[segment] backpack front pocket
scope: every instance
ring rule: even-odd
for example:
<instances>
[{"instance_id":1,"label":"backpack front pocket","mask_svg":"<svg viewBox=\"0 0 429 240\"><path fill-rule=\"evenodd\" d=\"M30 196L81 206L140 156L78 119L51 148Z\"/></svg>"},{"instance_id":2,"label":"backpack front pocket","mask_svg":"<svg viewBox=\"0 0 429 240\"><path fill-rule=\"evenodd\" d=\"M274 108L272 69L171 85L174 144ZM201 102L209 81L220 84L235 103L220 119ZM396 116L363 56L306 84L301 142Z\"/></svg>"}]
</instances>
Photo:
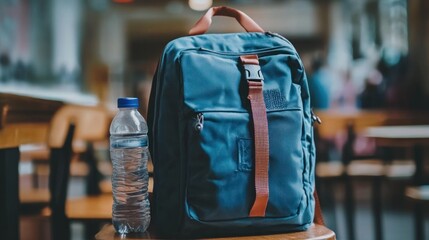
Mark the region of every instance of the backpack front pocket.
<instances>
[{"instance_id":1,"label":"backpack front pocket","mask_svg":"<svg viewBox=\"0 0 429 240\"><path fill-rule=\"evenodd\" d=\"M187 187L185 196L187 207L187 213L191 218L201 221L217 221L247 218L255 197L254 180L254 158L253 127L250 120L251 116L247 112L219 111L205 111L196 113L187 118L185 154L186 164ZM280 218L292 217L298 214L300 204L304 196L303 171L304 167L301 143L302 119L301 108L267 111L269 134L270 153L269 164L269 185L270 195L265 217Z\"/></svg>"}]
</instances>

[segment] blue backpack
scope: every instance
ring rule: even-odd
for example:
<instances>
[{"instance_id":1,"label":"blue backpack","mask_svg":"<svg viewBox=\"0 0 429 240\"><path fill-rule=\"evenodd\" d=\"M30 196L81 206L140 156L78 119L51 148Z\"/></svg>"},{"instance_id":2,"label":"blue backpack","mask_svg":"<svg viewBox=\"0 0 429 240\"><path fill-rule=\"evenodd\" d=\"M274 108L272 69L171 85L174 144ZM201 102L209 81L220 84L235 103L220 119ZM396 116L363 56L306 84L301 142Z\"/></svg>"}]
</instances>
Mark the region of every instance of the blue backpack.
<instances>
[{"instance_id":1,"label":"blue backpack","mask_svg":"<svg viewBox=\"0 0 429 240\"><path fill-rule=\"evenodd\" d=\"M263 234L305 230L313 223L315 212L314 182L315 150L312 125L315 118L311 112L309 91L303 65L296 51L290 42L278 34L263 31L253 20L240 11L225 7L213 7L197 23L188 36L176 39L166 45L154 78L150 97L148 118L151 156L154 164L154 185L152 206L152 223L157 235L167 237L206 237L236 235ZM204 34L215 15L235 17L248 33L218 34Z\"/></svg>"}]
</instances>

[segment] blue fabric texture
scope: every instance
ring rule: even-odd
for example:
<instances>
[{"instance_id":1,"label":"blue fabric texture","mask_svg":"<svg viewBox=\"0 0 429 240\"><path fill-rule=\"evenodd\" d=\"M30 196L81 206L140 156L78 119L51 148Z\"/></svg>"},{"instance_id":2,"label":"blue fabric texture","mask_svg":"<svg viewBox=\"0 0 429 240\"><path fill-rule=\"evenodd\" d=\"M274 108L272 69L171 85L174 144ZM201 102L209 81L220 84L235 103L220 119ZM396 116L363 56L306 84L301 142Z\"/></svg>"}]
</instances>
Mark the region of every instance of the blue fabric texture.
<instances>
[{"instance_id":1,"label":"blue fabric texture","mask_svg":"<svg viewBox=\"0 0 429 240\"><path fill-rule=\"evenodd\" d=\"M201 237L273 233L303 230L309 227L313 220L315 202L313 198L314 182L315 151L308 84L302 63L296 51L290 42L281 36L269 32L261 33L209 34L179 38L168 43L163 52L152 86L148 117L151 154L154 166L154 188L152 210L152 219L157 235L180 237ZM247 98L248 88L239 57L248 54L258 55L264 81L264 97L267 107L269 138L269 199L265 217L248 217L255 197L253 129L250 104Z\"/></svg>"}]
</instances>

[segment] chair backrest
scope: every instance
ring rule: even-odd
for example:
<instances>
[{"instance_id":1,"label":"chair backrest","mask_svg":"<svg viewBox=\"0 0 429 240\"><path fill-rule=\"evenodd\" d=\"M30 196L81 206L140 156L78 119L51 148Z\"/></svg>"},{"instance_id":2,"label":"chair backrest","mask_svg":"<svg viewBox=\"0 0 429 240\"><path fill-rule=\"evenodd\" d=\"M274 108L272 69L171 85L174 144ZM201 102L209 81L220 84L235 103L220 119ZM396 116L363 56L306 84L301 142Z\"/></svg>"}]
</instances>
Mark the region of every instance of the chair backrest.
<instances>
[{"instance_id":1,"label":"chair backrest","mask_svg":"<svg viewBox=\"0 0 429 240\"><path fill-rule=\"evenodd\" d=\"M316 113L322 121L321 125L316 124L316 138L318 161L324 161L329 160L329 152L334 143L340 152L343 163L348 163L353 156L354 155L353 150L356 138L358 136L371 126L377 126L384 125L389 117L389 113L385 111L361 110L344 110L337 109L333 110L317 111Z\"/></svg>"},{"instance_id":2,"label":"chair backrest","mask_svg":"<svg viewBox=\"0 0 429 240\"><path fill-rule=\"evenodd\" d=\"M73 105L65 105L55 114L51 122L48 143L49 147L54 148L59 148L64 145L67 133L71 125L75 126L73 141L79 140L86 141L96 141L105 139L107 136L109 121L108 111L101 107L79 106Z\"/></svg>"},{"instance_id":3,"label":"chair backrest","mask_svg":"<svg viewBox=\"0 0 429 240\"><path fill-rule=\"evenodd\" d=\"M322 125L316 125L320 137L328 139L333 138L339 133L346 132L349 126L353 126L355 132L360 133L364 131L367 127L372 126L383 125L388 117L387 113L382 111L368 111L358 110L352 111L330 110L325 111L319 111L316 113L322 121Z\"/></svg>"}]
</instances>

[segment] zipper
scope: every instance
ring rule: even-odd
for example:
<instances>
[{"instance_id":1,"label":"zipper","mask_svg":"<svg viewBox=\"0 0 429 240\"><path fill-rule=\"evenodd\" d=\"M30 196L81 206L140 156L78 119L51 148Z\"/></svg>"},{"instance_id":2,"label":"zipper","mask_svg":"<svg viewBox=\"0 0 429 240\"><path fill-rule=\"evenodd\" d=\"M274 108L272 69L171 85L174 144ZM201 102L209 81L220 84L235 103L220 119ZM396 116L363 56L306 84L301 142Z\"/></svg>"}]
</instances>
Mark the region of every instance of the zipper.
<instances>
[{"instance_id":1,"label":"zipper","mask_svg":"<svg viewBox=\"0 0 429 240\"><path fill-rule=\"evenodd\" d=\"M200 112L201 113L197 113L196 118L195 124L194 125L194 129L199 132L201 132L203 130L204 122L204 114Z\"/></svg>"},{"instance_id":2,"label":"zipper","mask_svg":"<svg viewBox=\"0 0 429 240\"><path fill-rule=\"evenodd\" d=\"M199 121L201 119L204 123L204 114L207 113L227 113L246 114L250 114L249 111L245 110L241 110L223 109L196 109L188 111L187 111L182 114L183 118L188 118L190 117L194 118L195 122ZM282 109L270 110L266 110L267 114L275 112L295 111L299 111L303 109L299 107L294 107L290 106L292 107Z\"/></svg>"},{"instance_id":3,"label":"zipper","mask_svg":"<svg viewBox=\"0 0 429 240\"><path fill-rule=\"evenodd\" d=\"M268 31L267 33L266 31L266 34L274 37L277 37L283 40L292 46L294 45L287 39L283 36L277 33L272 32Z\"/></svg>"},{"instance_id":4,"label":"zipper","mask_svg":"<svg viewBox=\"0 0 429 240\"><path fill-rule=\"evenodd\" d=\"M235 57L248 54L258 54L258 56L267 56L282 53L290 55L295 55L295 52L290 48L286 46L279 46L277 47L268 48L262 49L249 51L237 52L225 52L215 51L213 50L200 47L201 48L194 48L188 49L181 51L180 55L182 55L188 52L203 52L212 55L216 55L226 57Z\"/></svg>"},{"instance_id":5,"label":"zipper","mask_svg":"<svg viewBox=\"0 0 429 240\"><path fill-rule=\"evenodd\" d=\"M194 121L193 126L195 131L200 132L203 130L204 126L204 113L214 113L218 112L227 113L246 114L250 114L249 112L245 111L240 111L222 110L205 110L201 111L197 111L191 112L192 117ZM289 108L287 109L278 110L272 111L267 111L267 114L274 112L279 112L294 111L298 111L302 109L300 108ZM186 114L186 115L190 116L187 114Z\"/></svg>"},{"instance_id":6,"label":"zipper","mask_svg":"<svg viewBox=\"0 0 429 240\"><path fill-rule=\"evenodd\" d=\"M240 56L244 54L253 54L258 53L258 55L262 55L263 56L265 54L275 52L279 50L282 52L293 53L292 50L287 47L283 46L276 46L278 47L267 48L249 51L237 52L227 52L215 51L213 50L200 47L201 48L195 49L198 51L206 52L224 56ZM188 49L191 50L193 49Z\"/></svg>"},{"instance_id":7,"label":"zipper","mask_svg":"<svg viewBox=\"0 0 429 240\"><path fill-rule=\"evenodd\" d=\"M311 117L313 125L315 121L316 122L319 124L319 125L323 123L322 122L320 118L314 113L312 109L311 110Z\"/></svg>"}]
</instances>

